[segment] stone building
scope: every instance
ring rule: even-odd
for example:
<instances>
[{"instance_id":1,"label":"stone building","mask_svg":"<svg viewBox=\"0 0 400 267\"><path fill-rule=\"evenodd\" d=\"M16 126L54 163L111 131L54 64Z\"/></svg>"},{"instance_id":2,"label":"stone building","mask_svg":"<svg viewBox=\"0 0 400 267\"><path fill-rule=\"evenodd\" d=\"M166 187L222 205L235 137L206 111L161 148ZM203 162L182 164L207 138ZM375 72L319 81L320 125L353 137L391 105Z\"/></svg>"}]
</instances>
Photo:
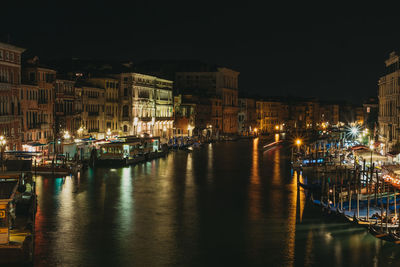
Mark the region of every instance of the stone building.
<instances>
[{"instance_id":1,"label":"stone building","mask_svg":"<svg viewBox=\"0 0 400 267\"><path fill-rule=\"evenodd\" d=\"M202 137L206 139L217 138L219 133L218 130L218 122L222 116L221 100L216 98L201 97L196 95L177 95L174 100L174 129L173 136L195 136Z\"/></svg>"},{"instance_id":2,"label":"stone building","mask_svg":"<svg viewBox=\"0 0 400 267\"><path fill-rule=\"evenodd\" d=\"M55 84L55 128L57 133L58 131L61 135L67 132L71 135L73 135L75 129L74 125L75 105L74 106L75 98L75 82L70 80L56 79Z\"/></svg>"},{"instance_id":3,"label":"stone building","mask_svg":"<svg viewBox=\"0 0 400 267\"><path fill-rule=\"evenodd\" d=\"M379 95L378 93L379 101L379 114L378 118L379 126L379 140L386 144L386 149L390 149L393 145L400 141L399 131L400 127L400 111L398 107L400 106L400 97L399 82L400 78L399 61L399 57L396 52L391 52L388 59L385 62L385 74L378 80Z\"/></svg>"},{"instance_id":4,"label":"stone building","mask_svg":"<svg viewBox=\"0 0 400 267\"><path fill-rule=\"evenodd\" d=\"M2 147L1 149L18 150L22 148L21 137L22 133L21 124L22 113L21 112L21 104L19 101L19 96L21 80L21 55L25 49L12 45L4 43L0 43L0 133L6 140L6 147Z\"/></svg>"},{"instance_id":5,"label":"stone building","mask_svg":"<svg viewBox=\"0 0 400 267\"><path fill-rule=\"evenodd\" d=\"M81 116L83 127L83 135L87 135L91 136L96 139L102 139L106 137L105 120L105 89L103 88L94 87L85 83L78 86L81 88L82 109Z\"/></svg>"},{"instance_id":6,"label":"stone building","mask_svg":"<svg viewBox=\"0 0 400 267\"><path fill-rule=\"evenodd\" d=\"M217 67L213 68L211 67L203 71L179 72L176 73L176 88L178 93L185 94L189 94L207 97L212 97L216 96L221 99L222 109L222 122L218 126L221 134L238 134L238 80L239 72L227 68Z\"/></svg>"},{"instance_id":7,"label":"stone building","mask_svg":"<svg viewBox=\"0 0 400 267\"><path fill-rule=\"evenodd\" d=\"M119 126L119 117L118 115L120 111L119 102L119 80L115 78L107 77L99 77L93 78L88 79L88 82L99 88L105 89L105 127L106 133L111 133L111 135L117 135L120 133Z\"/></svg>"},{"instance_id":8,"label":"stone building","mask_svg":"<svg viewBox=\"0 0 400 267\"><path fill-rule=\"evenodd\" d=\"M365 126L375 135L377 133L378 129L378 117L379 107L378 98L374 97L370 97L363 102L363 110L365 122Z\"/></svg>"},{"instance_id":9,"label":"stone building","mask_svg":"<svg viewBox=\"0 0 400 267\"><path fill-rule=\"evenodd\" d=\"M121 73L119 76L121 105L120 118L120 126L122 131L122 135L147 135L151 136L155 135L163 137L168 137L172 136L173 128L173 97L172 93L173 81L158 78L154 76L136 73Z\"/></svg>"},{"instance_id":10,"label":"stone building","mask_svg":"<svg viewBox=\"0 0 400 267\"><path fill-rule=\"evenodd\" d=\"M54 141L54 139L59 137L60 133L59 130L54 123L55 121L55 88L56 72L55 70L39 64L39 60L36 56L35 58L28 60L23 68L22 77L24 84L37 86L37 101L38 109L36 113L37 117L35 125L40 125L40 130L38 133L40 137L37 141L42 144L46 144L50 141ZM27 114L24 114L26 119L28 120ZM31 117L30 121L34 120Z\"/></svg>"},{"instance_id":11,"label":"stone building","mask_svg":"<svg viewBox=\"0 0 400 267\"><path fill-rule=\"evenodd\" d=\"M319 108L319 118L316 122L320 124L324 123L328 123L328 125L337 125L339 122L339 105L337 104L320 103Z\"/></svg>"},{"instance_id":12,"label":"stone building","mask_svg":"<svg viewBox=\"0 0 400 267\"><path fill-rule=\"evenodd\" d=\"M267 100L257 100L256 103L257 125L258 131L261 133L271 133L281 129L281 126L284 122L280 116L280 112L282 108L282 103L277 101Z\"/></svg>"},{"instance_id":13,"label":"stone building","mask_svg":"<svg viewBox=\"0 0 400 267\"><path fill-rule=\"evenodd\" d=\"M37 85L20 84L20 88L19 99L21 107L21 125L22 130L21 137L22 145L31 143L43 141L42 134L41 125L39 119L40 114L38 105L39 89Z\"/></svg>"},{"instance_id":14,"label":"stone building","mask_svg":"<svg viewBox=\"0 0 400 267\"><path fill-rule=\"evenodd\" d=\"M254 133L254 129L257 128L257 120L256 103L255 99L249 98L239 98L238 101L239 106L238 119L238 133L241 135L249 135Z\"/></svg>"},{"instance_id":15,"label":"stone building","mask_svg":"<svg viewBox=\"0 0 400 267\"><path fill-rule=\"evenodd\" d=\"M287 130L300 130L300 131L308 129L315 129L319 120L319 102L315 99L306 99L301 98L297 99L290 99L287 104L288 104L288 115Z\"/></svg>"}]
</instances>

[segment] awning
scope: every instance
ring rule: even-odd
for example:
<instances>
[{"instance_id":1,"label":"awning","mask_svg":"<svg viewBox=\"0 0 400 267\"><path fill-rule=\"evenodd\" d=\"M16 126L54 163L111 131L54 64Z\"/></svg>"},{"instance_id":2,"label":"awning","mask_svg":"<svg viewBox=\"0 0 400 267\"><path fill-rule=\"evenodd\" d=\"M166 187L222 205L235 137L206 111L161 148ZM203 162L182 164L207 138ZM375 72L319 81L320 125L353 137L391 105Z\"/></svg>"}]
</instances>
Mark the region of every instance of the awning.
<instances>
[{"instance_id":1,"label":"awning","mask_svg":"<svg viewBox=\"0 0 400 267\"><path fill-rule=\"evenodd\" d=\"M29 143L27 144L34 147L45 146L48 144L43 144L39 142L35 142L33 143Z\"/></svg>"},{"instance_id":2,"label":"awning","mask_svg":"<svg viewBox=\"0 0 400 267\"><path fill-rule=\"evenodd\" d=\"M97 139L90 137L88 138L80 139L83 141L94 141Z\"/></svg>"},{"instance_id":3,"label":"awning","mask_svg":"<svg viewBox=\"0 0 400 267\"><path fill-rule=\"evenodd\" d=\"M369 147L362 145L357 145L359 146L354 146L349 149L356 151L355 150L369 149L367 148Z\"/></svg>"}]
</instances>

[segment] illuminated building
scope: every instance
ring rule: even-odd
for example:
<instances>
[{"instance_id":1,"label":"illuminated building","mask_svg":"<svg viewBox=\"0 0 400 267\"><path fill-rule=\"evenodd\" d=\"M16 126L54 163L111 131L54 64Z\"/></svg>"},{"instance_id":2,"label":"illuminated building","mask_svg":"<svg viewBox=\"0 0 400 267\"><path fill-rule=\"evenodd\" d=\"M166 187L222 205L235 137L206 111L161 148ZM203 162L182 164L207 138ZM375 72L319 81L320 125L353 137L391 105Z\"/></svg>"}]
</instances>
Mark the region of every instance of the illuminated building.
<instances>
[{"instance_id":1,"label":"illuminated building","mask_svg":"<svg viewBox=\"0 0 400 267\"><path fill-rule=\"evenodd\" d=\"M84 130L83 134L86 134L93 137L97 139L101 139L105 138L105 133L107 129L105 128L104 119L105 92L104 88L95 87L87 84L88 83L77 83L76 87L78 87L81 92L82 108L81 117L82 123Z\"/></svg>"},{"instance_id":2,"label":"illuminated building","mask_svg":"<svg viewBox=\"0 0 400 267\"><path fill-rule=\"evenodd\" d=\"M22 116L21 111L21 104L18 96L20 91L19 87L21 83L21 54L25 49L5 43L0 43L0 135L3 135L7 140L7 148L11 150L21 149L21 140L20 136L22 133L20 126Z\"/></svg>"},{"instance_id":3,"label":"illuminated building","mask_svg":"<svg viewBox=\"0 0 400 267\"><path fill-rule=\"evenodd\" d=\"M203 69L195 71L176 72L176 86L178 94L187 95L197 95L197 96L220 99L222 106L222 121L219 123L220 118L215 116L213 123L218 125L218 130L223 134L238 134L238 80L239 72L226 68L212 66L208 66ZM215 112L220 109L214 109ZM214 103L220 103L218 101Z\"/></svg>"},{"instance_id":4,"label":"illuminated building","mask_svg":"<svg viewBox=\"0 0 400 267\"><path fill-rule=\"evenodd\" d=\"M46 144L50 141L53 141L58 134L58 127L54 124L55 118L55 87L56 71L40 64L38 58L34 57L26 62L23 69L22 76L23 84L30 85L21 87L29 90L24 93L30 93L28 91L37 92L36 99L29 99L32 101L37 101L37 112L30 111L29 113L22 114L28 123L28 127L33 127L37 130L38 138L35 139L42 144ZM33 87L28 87L30 86L36 86L37 89L33 90ZM26 139L32 139L31 137L25 138Z\"/></svg>"},{"instance_id":5,"label":"illuminated building","mask_svg":"<svg viewBox=\"0 0 400 267\"><path fill-rule=\"evenodd\" d=\"M173 99L172 92L173 82L169 80L161 79L154 76L136 73L122 73L118 76L120 80L120 97L121 103L120 124L122 135L144 135L144 134L164 137L167 138L172 136L173 124Z\"/></svg>"},{"instance_id":6,"label":"illuminated building","mask_svg":"<svg viewBox=\"0 0 400 267\"><path fill-rule=\"evenodd\" d=\"M386 147L390 152L390 147L400 141L399 131L400 127L399 121L400 111L398 108L400 105L400 95L399 84L398 82L400 78L399 61L399 56L393 51L385 62L386 67L385 71L385 75L380 78L378 82L379 92L379 114L378 118L379 126L379 141L386 143Z\"/></svg>"},{"instance_id":7,"label":"illuminated building","mask_svg":"<svg viewBox=\"0 0 400 267\"><path fill-rule=\"evenodd\" d=\"M238 123L238 130L239 134L243 135L247 135L252 134L253 131L257 126L256 100L249 98L239 98L239 102Z\"/></svg>"},{"instance_id":8,"label":"illuminated building","mask_svg":"<svg viewBox=\"0 0 400 267\"><path fill-rule=\"evenodd\" d=\"M70 80L56 79L55 84L55 122L56 131L60 133L67 131L72 133L76 130L74 126L75 104L75 82Z\"/></svg>"},{"instance_id":9,"label":"illuminated building","mask_svg":"<svg viewBox=\"0 0 400 267\"><path fill-rule=\"evenodd\" d=\"M261 133L271 133L275 131L275 126L280 124L284 122L282 120L281 122L280 114L280 110L281 112L283 106L281 102L270 100L260 100L256 102L257 123L257 127Z\"/></svg>"},{"instance_id":10,"label":"illuminated building","mask_svg":"<svg viewBox=\"0 0 400 267\"><path fill-rule=\"evenodd\" d=\"M119 116L118 116L120 108L119 107L119 83L118 79L113 78L109 77L99 77L95 78L91 78L87 81L99 88L105 89L105 93L104 120L105 118L104 125L104 129L110 129L112 135L118 135L120 131L119 128Z\"/></svg>"}]
</instances>

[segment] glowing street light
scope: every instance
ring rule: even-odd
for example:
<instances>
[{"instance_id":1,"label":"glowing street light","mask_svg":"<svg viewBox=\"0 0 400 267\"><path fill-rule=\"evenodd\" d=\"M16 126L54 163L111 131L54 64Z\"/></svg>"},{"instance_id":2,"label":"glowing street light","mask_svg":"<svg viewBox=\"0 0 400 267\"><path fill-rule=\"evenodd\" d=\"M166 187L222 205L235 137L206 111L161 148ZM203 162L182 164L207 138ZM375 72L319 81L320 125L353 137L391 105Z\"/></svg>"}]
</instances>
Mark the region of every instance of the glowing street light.
<instances>
[{"instance_id":1,"label":"glowing street light","mask_svg":"<svg viewBox=\"0 0 400 267\"><path fill-rule=\"evenodd\" d=\"M275 128L277 130L279 130L279 125L276 125Z\"/></svg>"},{"instance_id":2,"label":"glowing street light","mask_svg":"<svg viewBox=\"0 0 400 267\"><path fill-rule=\"evenodd\" d=\"M300 145L302 144L302 140L298 138L298 139L295 140L296 146L297 144L298 152L300 152Z\"/></svg>"},{"instance_id":3,"label":"glowing street light","mask_svg":"<svg viewBox=\"0 0 400 267\"><path fill-rule=\"evenodd\" d=\"M83 130L84 130L82 126L77 130L78 136L81 136L83 132Z\"/></svg>"},{"instance_id":4,"label":"glowing street light","mask_svg":"<svg viewBox=\"0 0 400 267\"><path fill-rule=\"evenodd\" d=\"M64 139L69 139L71 137L68 131L65 131L64 134L63 138L64 136Z\"/></svg>"},{"instance_id":5,"label":"glowing street light","mask_svg":"<svg viewBox=\"0 0 400 267\"><path fill-rule=\"evenodd\" d=\"M371 152L371 156L370 161L371 169L372 167L372 159L374 147L373 141L371 141L371 143L369 147Z\"/></svg>"},{"instance_id":6,"label":"glowing street light","mask_svg":"<svg viewBox=\"0 0 400 267\"><path fill-rule=\"evenodd\" d=\"M6 144L6 140L4 136L0 136L0 146L2 146L2 147Z\"/></svg>"},{"instance_id":7,"label":"glowing street light","mask_svg":"<svg viewBox=\"0 0 400 267\"><path fill-rule=\"evenodd\" d=\"M351 129L351 133L354 135L357 135L358 133L358 129L356 127L352 127Z\"/></svg>"}]
</instances>

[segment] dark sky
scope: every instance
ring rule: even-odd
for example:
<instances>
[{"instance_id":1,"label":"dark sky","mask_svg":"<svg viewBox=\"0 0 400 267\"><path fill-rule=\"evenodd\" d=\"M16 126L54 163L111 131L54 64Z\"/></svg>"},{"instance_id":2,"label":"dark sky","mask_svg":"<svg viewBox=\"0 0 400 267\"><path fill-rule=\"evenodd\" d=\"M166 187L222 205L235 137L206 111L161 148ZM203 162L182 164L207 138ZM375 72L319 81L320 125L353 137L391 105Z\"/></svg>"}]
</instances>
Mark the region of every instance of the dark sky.
<instances>
[{"instance_id":1,"label":"dark sky","mask_svg":"<svg viewBox=\"0 0 400 267\"><path fill-rule=\"evenodd\" d=\"M364 97L376 95L378 79L384 69L384 61L390 52L400 47L399 17L392 6L366 8L329 5L312 6L303 3L295 5L289 2L282 2L278 5L272 5L265 1L215 2L199 1L141 1L137 3L133 1L81 1L16 1L5 9L0 17L0 39L5 40L9 35L12 42L28 49L30 53L46 58L77 57L99 59L128 59L134 62L150 59L195 59L227 66L241 72L240 79L240 90L267 95L283 95L316 96L322 99L359 101Z\"/></svg>"}]
</instances>

